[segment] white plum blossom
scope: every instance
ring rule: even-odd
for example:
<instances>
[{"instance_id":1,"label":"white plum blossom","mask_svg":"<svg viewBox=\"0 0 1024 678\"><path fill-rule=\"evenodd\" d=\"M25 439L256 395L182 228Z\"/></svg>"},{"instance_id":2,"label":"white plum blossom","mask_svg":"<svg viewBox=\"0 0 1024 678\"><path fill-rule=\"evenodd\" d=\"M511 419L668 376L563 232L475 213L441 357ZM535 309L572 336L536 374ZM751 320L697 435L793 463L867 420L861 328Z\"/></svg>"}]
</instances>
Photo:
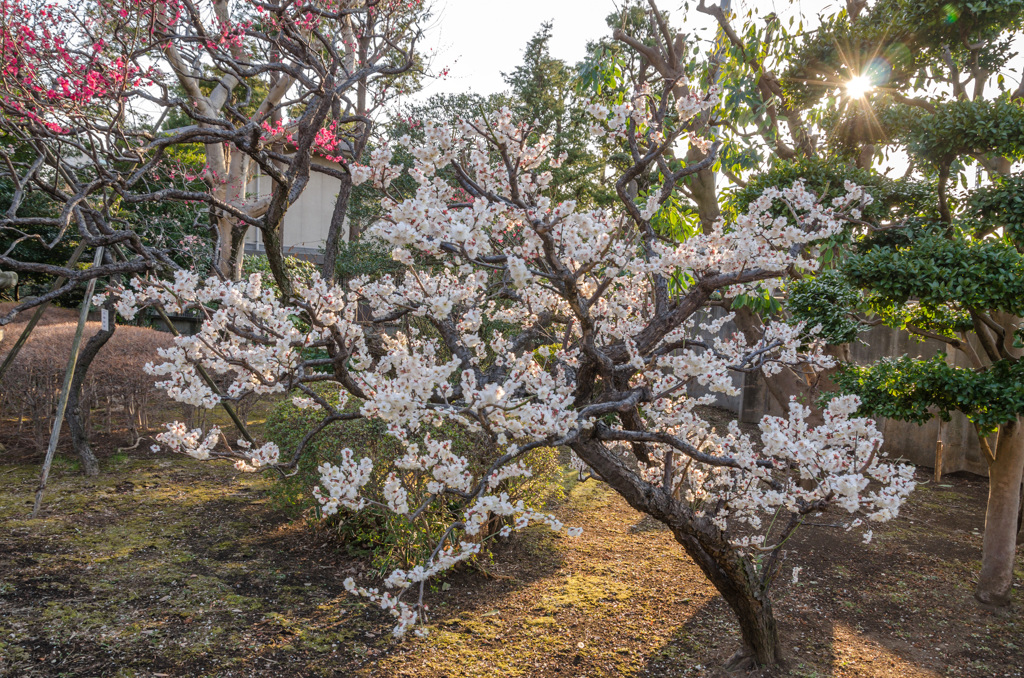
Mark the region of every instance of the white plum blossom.
<instances>
[{"instance_id":1,"label":"white plum blossom","mask_svg":"<svg viewBox=\"0 0 1024 678\"><path fill-rule=\"evenodd\" d=\"M370 481L373 463L367 456L357 462L351 449L347 448L341 451L341 462L337 465L325 463L318 467L322 484L327 490L326 497L318 486L312 492L319 503L324 514L328 516L337 513L340 506L357 511L365 506L365 500L359 496L361 488Z\"/></svg>"},{"instance_id":2,"label":"white plum blossom","mask_svg":"<svg viewBox=\"0 0 1024 678\"><path fill-rule=\"evenodd\" d=\"M406 451L385 469L351 448L320 466L315 498L324 515L371 508L414 519L436 500L461 506L431 557L410 570L396 570L384 580L385 592L346 580L346 589L386 609L397 621L396 636L424 621L424 608L403 598L412 588L478 554L484 528L501 518L503 536L535 523L575 537L579 531L507 494L508 482L530 476L529 451L542 446L567 446L580 478L597 478L626 493L676 530L689 530L736 558L777 550L805 514L835 506L850 519L850 527L893 519L914 484L910 467L887 462L874 421L857 416L857 398L835 398L812 426L810 409L794 401L785 417L764 417L756 440L736 424L714 427L701 412L720 395L738 395L735 374L759 371L769 376L790 368L816 370L834 366L814 328L782 322L767 322L758 338L724 332L731 315L715 318L699 313L745 293L772 294L790 270L816 271L815 242L838 235L872 198L853 183L825 206L802 182L767 189L733 220L722 219L678 243L656 236L649 223L670 197L656 185L643 205L597 208L551 198L550 143L503 109L484 119L464 120L454 127L425 124L422 142L407 138L373 153L368 167L352 165L353 178L385 186L403 170L393 163L396 150L407 150L415 189L400 200L384 198L385 216L369 229L405 267L404 274L354 278L345 287L322 279L294 280L287 304L258 277L230 283L181 271L172 280L136 280L124 289L111 289L119 312L129 318L144 304L199 311L205 319L198 334L181 337L148 370L175 401L209 408L251 393L277 394L299 389L293 404L321 413L327 423L360 417L382 421ZM654 145L694 132L665 118L650 90L640 90L630 102L587 107L597 126L617 137ZM171 449L202 459L232 456L244 470L289 467L304 449L287 450L244 444L216 453L220 430L190 430L176 422L157 438ZM479 471L445 439L423 433L425 426L454 425L488 438L499 452ZM716 91L677 98L673 108L684 121L718 104ZM344 394L334 403L311 387L328 380ZM226 384L221 391L207 383L199 366ZM773 530L775 515L789 516L789 524ZM349 395L361 402L358 408L342 409Z\"/></svg>"},{"instance_id":3,"label":"white plum blossom","mask_svg":"<svg viewBox=\"0 0 1024 678\"><path fill-rule=\"evenodd\" d=\"M660 207L661 199L657 192L652 192L648 199L644 208L640 213L642 219L649 220L656 214Z\"/></svg>"},{"instance_id":4,"label":"white plum blossom","mask_svg":"<svg viewBox=\"0 0 1024 678\"><path fill-rule=\"evenodd\" d=\"M211 453L215 448L221 436L221 431L217 426L213 426L205 436L202 429L187 429L182 422L174 422L166 425L167 430L154 436L157 441L166 445L171 451L186 454L198 460L207 460L211 458Z\"/></svg>"},{"instance_id":5,"label":"white plum blossom","mask_svg":"<svg viewBox=\"0 0 1024 678\"><path fill-rule=\"evenodd\" d=\"M236 468L243 472L255 472L265 467L277 465L280 460L280 450L275 443L269 442L253 450L251 443L241 439L235 443L246 459L240 459L235 462Z\"/></svg>"}]
</instances>

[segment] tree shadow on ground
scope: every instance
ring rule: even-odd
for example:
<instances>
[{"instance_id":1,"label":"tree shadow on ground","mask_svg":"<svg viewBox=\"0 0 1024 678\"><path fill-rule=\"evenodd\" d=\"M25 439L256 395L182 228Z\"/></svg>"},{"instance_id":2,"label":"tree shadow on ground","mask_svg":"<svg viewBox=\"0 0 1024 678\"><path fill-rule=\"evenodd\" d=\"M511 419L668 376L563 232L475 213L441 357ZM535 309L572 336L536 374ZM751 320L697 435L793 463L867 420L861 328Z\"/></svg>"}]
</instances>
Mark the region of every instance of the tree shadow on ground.
<instances>
[{"instance_id":1,"label":"tree shadow on ground","mask_svg":"<svg viewBox=\"0 0 1024 678\"><path fill-rule=\"evenodd\" d=\"M110 675L127 671L142 675L192 676L205 674L238 675L352 676L397 649L390 632L395 620L370 604L366 605L343 589L347 576L366 578L366 562L347 553L344 546L275 510L267 501L268 481L221 465L200 464L187 459L151 457L122 460L97 478L83 478L71 462L57 464L40 519L28 520L39 469L31 466L0 466L0 676ZM428 594L439 619L472 608L470 592L481 591L492 601L560 567L559 551L527 535L503 547L494 561L451 577L452 592L437 590Z\"/></svg>"},{"instance_id":2,"label":"tree shadow on ground","mask_svg":"<svg viewBox=\"0 0 1024 678\"><path fill-rule=\"evenodd\" d=\"M981 678L1019 674L1019 635L1024 626L1015 611L990 612L973 603L972 592L978 568L986 486L985 480L960 474L919 487L897 520L877 529L872 544L864 545L860 534L836 529L804 529L793 541L772 595L782 641L785 663L771 675L801 677L850 676L965 676ZM697 663L712 667L722 666L739 642L735 618L719 596L693 612L665 645L647 655L643 676L684 675L685 666ZM794 566L802 567L798 584L789 580ZM927 476L920 472L918 482L927 482ZM821 523L838 522L825 515ZM1024 574L1024 556L1018 556Z\"/></svg>"}]
</instances>

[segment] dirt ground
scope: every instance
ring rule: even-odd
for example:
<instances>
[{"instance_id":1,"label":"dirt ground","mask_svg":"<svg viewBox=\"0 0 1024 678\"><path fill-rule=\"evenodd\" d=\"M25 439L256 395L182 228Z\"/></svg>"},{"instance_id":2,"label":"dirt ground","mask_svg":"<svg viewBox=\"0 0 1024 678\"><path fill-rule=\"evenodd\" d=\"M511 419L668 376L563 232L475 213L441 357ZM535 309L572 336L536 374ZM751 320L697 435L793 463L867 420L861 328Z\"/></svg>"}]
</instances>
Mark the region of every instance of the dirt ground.
<instances>
[{"instance_id":1,"label":"dirt ground","mask_svg":"<svg viewBox=\"0 0 1024 678\"><path fill-rule=\"evenodd\" d=\"M269 479L238 474L233 468L137 451L107 458L100 478L84 479L67 460L56 465L41 520L27 520L38 469L28 465L0 465L0 676L347 676L452 678L459 676L712 676L737 645L736 625L725 604L667 532L631 511L618 497L594 481L572 485L568 500L555 510L566 523L585 528L580 539L560 538L533 528L508 541L490 562L452 576L432 593L431 634L424 638L393 642L388 618L345 593L341 581L364 571L361 563L300 524L289 524L267 501ZM778 677L1021 676L1024 640L1020 603L1008 612L990 613L975 606L970 594L979 564L985 481L955 476L919 487L899 520L877 531L871 545L861 545L859 536L826 526L836 519L822 515L790 548L774 596L788 661ZM797 584L790 581L794 565L803 568ZM1024 556L1020 557L1018 577L1024 579Z\"/></svg>"}]
</instances>

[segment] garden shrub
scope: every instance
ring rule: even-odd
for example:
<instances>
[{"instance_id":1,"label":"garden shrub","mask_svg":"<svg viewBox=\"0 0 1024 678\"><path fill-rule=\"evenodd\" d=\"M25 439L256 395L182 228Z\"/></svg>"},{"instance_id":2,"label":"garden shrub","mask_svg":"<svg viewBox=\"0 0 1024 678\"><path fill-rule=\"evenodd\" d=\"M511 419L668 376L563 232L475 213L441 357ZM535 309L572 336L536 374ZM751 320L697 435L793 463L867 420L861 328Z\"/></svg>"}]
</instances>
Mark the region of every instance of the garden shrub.
<instances>
[{"instance_id":1,"label":"garden shrub","mask_svg":"<svg viewBox=\"0 0 1024 678\"><path fill-rule=\"evenodd\" d=\"M305 518L314 526L332 533L352 554L370 557L371 568L383 575L396 567L409 567L428 556L441 535L460 512L461 501L447 505L436 503L421 515L415 530L404 516L371 508L358 512L342 509L339 514L323 520L312 491L320 482L319 464L339 462L341 449L351 448L358 457L369 456L374 462L374 474L365 494L380 496L389 462L406 454L404 446L387 432L387 425L380 420L359 419L335 423L327 427L308 444L294 473L271 486L274 503L293 518ZM503 489L514 501L520 499L529 505L541 505L562 499L564 495L559 478L559 452L553 448L539 448L525 458L534 471L533 477L503 481ZM279 446L285 458L320 421L323 414L318 410L298 408L289 398L276 405L266 420L265 437ZM469 459L471 473L478 474L486 461L494 459L493 443L481 434L472 434L452 424L438 426L425 425L413 441L421 444L427 434L435 439L451 439L453 452ZM492 538L503 523L494 520L483 533L483 540ZM325 386L319 390L330 400L336 400L338 393ZM345 411L356 411L362 403L352 399Z\"/></svg>"},{"instance_id":2,"label":"garden shrub","mask_svg":"<svg viewBox=\"0 0 1024 678\"><path fill-rule=\"evenodd\" d=\"M265 254L244 255L242 268L243 276L247 277L255 273L261 274L263 284L266 288L278 291L276 282L273 276L269 261ZM292 278L308 282L318 269L315 263L293 256L287 256L283 259L285 268Z\"/></svg>"},{"instance_id":3,"label":"garden shrub","mask_svg":"<svg viewBox=\"0 0 1024 678\"><path fill-rule=\"evenodd\" d=\"M71 308L66 308L50 305L45 310L36 326L38 327L55 324L74 323L78 321L80 310ZM32 309L16 316L14 320L5 327L5 338L0 339L0 353L5 353L16 341L36 309ZM0 302L0 316L5 315L13 310L21 302Z\"/></svg>"},{"instance_id":4,"label":"garden shrub","mask_svg":"<svg viewBox=\"0 0 1024 678\"><path fill-rule=\"evenodd\" d=\"M363 237L353 241L339 242L339 251L336 263L336 277L339 282L345 283L354 278L367 275L373 281L385 275L402 276L405 270L404 266L392 258L391 249L384 242L372 237Z\"/></svg>"}]
</instances>

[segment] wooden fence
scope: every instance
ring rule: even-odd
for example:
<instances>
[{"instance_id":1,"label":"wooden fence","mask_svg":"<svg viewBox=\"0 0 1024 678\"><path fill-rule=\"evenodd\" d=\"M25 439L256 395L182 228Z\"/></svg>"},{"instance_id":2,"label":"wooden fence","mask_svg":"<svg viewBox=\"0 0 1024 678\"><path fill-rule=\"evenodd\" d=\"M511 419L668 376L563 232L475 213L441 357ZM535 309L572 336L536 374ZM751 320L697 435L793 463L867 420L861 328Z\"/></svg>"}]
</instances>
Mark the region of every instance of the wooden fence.
<instances>
[{"instance_id":1,"label":"wooden fence","mask_svg":"<svg viewBox=\"0 0 1024 678\"><path fill-rule=\"evenodd\" d=\"M962 471L988 476L987 465L973 425L961 413L954 413L951 422L943 423L936 418L923 425L884 419L879 424L885 439L883 449L893 459L902 458L916 465L933 468L939 464L943 473ZM877 325L861 335L861 341L851 346L852 359L859 364L870 364L883 357L909 356L927 358L945 349L945 345L935 340L920 341L906 332ZM741 395L733 397L720 397L719 405L734 412L742 422L756 423L766 414L780 415L781 409L768 392L761 373L736 375L734 383L741 389ZM952 351L951 360L958 366L970 366L961 352ZM727 323L722 330L724 337L738 331L733 323ZM936 447L941 440L941 454Z\"/></svg>"}]
</instances>

